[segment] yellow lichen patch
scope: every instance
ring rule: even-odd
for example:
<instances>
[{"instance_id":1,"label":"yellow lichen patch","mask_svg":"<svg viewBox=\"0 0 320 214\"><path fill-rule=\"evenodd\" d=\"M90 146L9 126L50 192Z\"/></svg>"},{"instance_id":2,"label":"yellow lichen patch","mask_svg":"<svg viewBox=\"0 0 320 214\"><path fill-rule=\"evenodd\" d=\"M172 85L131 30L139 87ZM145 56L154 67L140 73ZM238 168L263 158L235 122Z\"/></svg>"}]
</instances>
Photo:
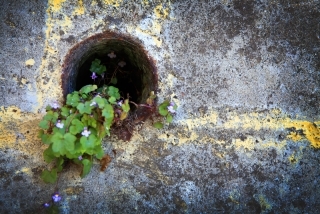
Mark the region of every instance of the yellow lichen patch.
<instances>
[{"instance_id":1,"label":"yellow lichen patch","mask_svg":"<svg viewBox=\"0 0 320 214\"><path fill-rule=\"evenodd\" d=\"M0 148L8 148L13 147L16 141L16 135L14 131L10 129L7 128L4 124L0 124Z\"/></svg>"},{"instance_id":2,"label":"yellow lichen patch","mask_svg":"<svg viewBox=\"0 0 320 214\"><path fill-rule=\"evenodd\" d=\"M62 5L62 3L63 3L67 0L49 0L49 4L51 7L53 12L57 12L61 9Z\"/></svg>"},{"instance_id":3,"label":"yellow lichen patch","mask_svg":"<svg viewBox=\"0 0 320 214\"><path fill-rule=\"evenodd\" d=\"M21 84L25 85L27 83L27 79L23 78L21 78Z\"/></svg>"},{"instance_id":4,"label":"yellow lichen patch","mask_svg":"<svg viewBox=\"0 0 320 214\"><path fill-rule=\"evenodd\" d=\"M237 139L233 139L232 142L238 150L239 149L242 147L249 150L253 150L255 146L255 139L252 137L251 136L247 137L245 140Z\"/></svg>"},{"instance_id":5,"label":"yellow lichen patch","mask_svg":"<svg viewBox=\"0 0 320 214\"><path fill-rule=\"evenodd\" d=\"M237 128L248 129L256 130L257 131L263 129L277 129L281 128L281 121L277 118L275 118L270 115L261 114L256 112L247 113L238 115L236 112L231 112L227 115L228 119L225 123L221 124L222 127L228 129L233 129Z\"/></svg>"},{"instance_id":6,"label":"yellow lichen patch","mask_svg":"<svg viewBox=\"0 0 320 214\"><path fill-rule=\"evenodd\" d=\"M11 148L16 149L25 153L32 154L39 153L39 145L41 145L39 140L37 137L38 129L39 131L38 125L41 116L30 113L21 112L19 108L13 106L8 108L0 107L0 117L1 121L0 128L0 148Z\"/></svg>"},{"instance_id":7,"label":"yellow lichen patch","mask_svg":"<svg viewBox=\"0 0 320 214\"><path fill-rule=\"evenodd\" d=\"M297 159L295 158L295 154L293 154L288 158L291 163L293 164L297 163Z\"/></svg>"},{"instance_id":8,"label":"yellow lichen patch","mask_svg":"<svg viewBox=\"0 0 320 214\"><path fill-rule=\"evenodd\" d=\"M74 187L69 187L65 189L64 188L64 192L68 195L77 195L84 191L83 187L76 186Z\"/></svg>"},{"instance_id":9,"label":"yellow lichen patch","mask_svg":"<svg viewBox=\"0 0 320 214\"><path fill-rule=\"evenodd\" d=\"M304 135L314 148L320 148L320 128L314 123L307 121L299 121L297 120L293 121L289 120L285 120L283 124L285 128L294 128L297 130L302 130ZM304 136L300 136L301 138Z\"/></svg>"},{"instance_id":10,"label":"yellow lichen patch","mask_svg":"<svg viewBox=\"0 0 320 214\"><path fill-rule=\"evenodd\" d=\"M169 13L169 8L163 8L162 4L160 4L156 6L154 10L154 14L155 14L157 18L166 19L168 17Z\"/></svg>"},{"instance_id":11,"label":"yellow lichen patch","mask_svg":"<svg viewBox=\"0 0 320 214\"><path fill-rule=\"evenodd\" d=\"M47 57L42 59L39 70L40 70L40 74L38 77L36 82L37 86L37 99L38 103L32 111L38 111L39 109L43 109L46 104L48 104L48 99L57 100L61 99L62 89L56 86L61 84L61 70L58 66L53 72L49 65L56 65L60 65L60 61L57 57L58 51L57 45L60 39L60 36L57 30L53 30L59 25L59 29L66 32L68 30L72 27L72 23L71 18L66 14L62 14L57 19L52 17L57 17L52 14L59 11L62 7L64 1L55 1L51 0L48 7L46 11L47 12L46 27L45 33L44 52ZM84 6L81 0L78 5L78 9ZM46 96L50 91L50 98Z\"/></svg>"},{"instance_id":12,"label":"yellow lichen patch","mask_svg":"<svg viewBox=\"0 0 320 214\"><path fill-rule=\"evenodd\" d=\"M26 66L33 66L35 64L35 60L33 59L28 59L25 63Z\"/></svg>"},{"instance_id":13,"label":"yellow lichen patch","mask_svg":"<svg viewBox=\"0 0 320 214\"><path fill-rule=\"evenodd\" d=\"M193 130L196 127L207 125L214 127L215 126L217 122L218 114L217 112L210 112L208 114L198 118L186 119L178 121L176 122L183 125L187 125L189 130Z\"/></svg>"},{"instance_id":14,"label":"yellow lichen patch","mask_svg":"<svg viewBox=\"0 0 320 214\"><path fill-rule=\"evenodd\" d=\"M303 159L303 150L304 146L300 146L299 151L295 152L289 156L291 157L287 158L289 159L290 163L295 164L299 162L302 157Z\"/></svg>"},{"instance_id":15,"label":"yellow lichen patch","mask_svg":"<svg viewBox=\"0 0 320 214\"><path fill-rule=\"evenodd\" d=\"M122 2L122 0L104 0L104 3L107 5L111 5L115 7L119 7Z\"/></svg>"},{"instance_id":16,"label":"yellow lichen patch","mask_svg":"<svg viewBox=\"0 0 320 214\"><path fill-rule=\"evenodd\" d=\"M142 4L145 5L149 5L149 1L147 0L142 0Z\"/></svg>"},{"instance_id":17,"label":"yellow lichen patch","mask_svg":"<svg viewBox=\"0 0 320 214\"><path fill-rule=\"evenodd\" d=\"M15 172L17 174L22 172L28 175L28 176L32 176L33 173L32 173L31 169L26 167L22 167L21 169Z\"/></svg>"},{"instance_id":18,"label":"yellow lichen patch","mask_svg":"<svg viewBox=\"0 0 320 214\"><path fill-rule=\"evenodd\" d=\"M290 132L289 136L288 134L287 137L288 138L294 141L298 141L302 139L303 139L303 137L297 133L295 132Z\"/></svg>"},{"instance_id":19,"label":"yellow lichen patch","mask_svg":"<svg viewBox=\"0 0 320 214\"><path fill-rule=\"evenodd\" d=\"M137 27L136 30L135 30L137 34L141 34L143 36L152 38L153 41L156 46L159 47L162 45L162 40L156 36L153 35L153 33L150 33L144 30L143 30L139 27Z\"/></svg>"},{"instance_id":20,"label":"yellow lichen patch","mask_svg":"<svg viewBox=\"0 0 320 214\"><path fill-rule=\"evenodd\" d=\"M84 5L83 4L83 0L78 0L78 7L76 8L75 9L73 13L73 15L83 15L85 11Z\"/></svg>"}]
</instances>

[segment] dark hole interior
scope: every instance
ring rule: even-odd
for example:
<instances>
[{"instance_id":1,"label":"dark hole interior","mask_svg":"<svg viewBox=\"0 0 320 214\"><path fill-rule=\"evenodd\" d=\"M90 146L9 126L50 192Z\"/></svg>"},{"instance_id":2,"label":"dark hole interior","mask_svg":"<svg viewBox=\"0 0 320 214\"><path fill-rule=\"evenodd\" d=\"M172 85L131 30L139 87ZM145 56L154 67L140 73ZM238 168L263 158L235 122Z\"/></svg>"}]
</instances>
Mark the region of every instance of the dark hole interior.
<instances>
[{"instance_id":1,"label":"dark hole interior","mask_svg":"<svg viewBox=\"0 0 320 214\"><path fill-rule=\"evenodd\" d=\"M122 97L126 99L129 95L130 100L138 104L145 103L151 91L156 91L157 87L157 77L154 64L152 60L141 45L132 38L110 32L106 32L91 37L78 44L70 50L63 65L62 86L64 96L89 84L95 84L99 86L108 85L112 85L118 88ZM92 63L95 59L99 59L102 65L106 66L106 71L103 77L97 74L98 78L94 80L91 77L92 73L90 69ZM110 80L115 77L117 80L116 84ZM111 57L108 55L112 53L117 57ZM126 63L123 67L119 63ZM131 106L134 110L134 105Z\"/></svg>"},{"instance_id":2,"label":"dark hole interior","mask_svg":"<svg viewBox=\"0 0 320 214\"><path fill-rule=\"evenodd\" d=\"M76 81L76 90L80 90L84 86L90 84L95 84L99 87L103 86L104 84L108 85L112 85L118 88L122 97L126 98L130 95L130 100L137 103L140 102L141 93L143 90L143 76L142 78L143 71L141 70L130 61L130 59L123 49L117 49L117 51L103 52L96 52L89 56L83 63L80 67L78 71L78 75ZM92 61L98 59L102 62L99 64L106 65L106 71L103 75L103 78L100 74L94 81L91 77L92 73L90 69ZM111 58L107 55L113 52L116 56L115 58ZM111 83L111 80L116 78L117 82L115 83ZM123 62L124 66L120 66Z\"/></svg>"}]
</instances>

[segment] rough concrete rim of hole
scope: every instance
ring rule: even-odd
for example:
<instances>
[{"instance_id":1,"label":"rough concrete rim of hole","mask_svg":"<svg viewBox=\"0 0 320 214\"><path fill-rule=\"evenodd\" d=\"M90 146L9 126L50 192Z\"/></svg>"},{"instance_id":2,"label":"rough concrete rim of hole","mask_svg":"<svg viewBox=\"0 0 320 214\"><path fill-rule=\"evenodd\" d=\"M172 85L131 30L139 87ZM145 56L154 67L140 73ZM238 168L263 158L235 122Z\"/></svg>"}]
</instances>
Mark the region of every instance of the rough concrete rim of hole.
<instances>
[{"instance_id":1,"label":"rough concrete rim of hole","mask_svg":"<svg viewBox=\"0 0 320 214\"><path fill-rule=\"evenodd\" d=\"M96 34L92 36L87 38L73 46L67 54L64 61L62 68L62 75L61 77L62 81L61 85L63 93L64 100L69 92L70 94L75 88L75 82L77 75L78 70L83 62L90 56L95 53L95 48L104 46L104 47L113 42L121 42L128 47L134 52L138 54L141 58L138 64L142 65L143 74L140 74L144 77L142 81L144 86L143 85L143 90L141 93L141 102L145 101L148 97L151 91L157 92L158 86L158 76L156 70L155 62L152 58L143 47L142 42L130 36L122 34L109 31L104 31L106 32Z\"/></svg>"}]
</instances>

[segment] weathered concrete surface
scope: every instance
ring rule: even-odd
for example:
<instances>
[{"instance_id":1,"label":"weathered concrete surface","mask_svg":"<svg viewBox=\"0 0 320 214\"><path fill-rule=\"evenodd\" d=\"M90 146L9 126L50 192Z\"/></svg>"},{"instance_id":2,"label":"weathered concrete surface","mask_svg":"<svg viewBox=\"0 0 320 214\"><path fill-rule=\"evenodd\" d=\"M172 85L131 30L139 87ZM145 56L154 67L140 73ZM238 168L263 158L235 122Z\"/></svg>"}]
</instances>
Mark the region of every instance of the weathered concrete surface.
<instances>
[{"instance_id":1,"label":"weathered concrete surface","mask_svg":"<svg viewBox=\"0 0 320 214\"><path fill-rule=\"evenodd\" d=\"M150 121L137 131L130 142L123 142L113 138L105 140L105 151L118 150L117 155L107 170L101 173L97 162L89 176L81 180L78 176L80 169L69 169L62 173L58 187L63 199L59 206L62 213L295 213L319 213L319 157L320 135L319 93L320 79L320 2L316 0L310 1L226 1L146 1L104 0L68 2L63 0L35 1L28 2L16 0L0 3L1 30L0 35L0 81L1 85L0 164L0 207L1 213L33 213L39 211L42 203L48 200L55 187L43 183L38 176L46 166L42 158L42 152L45 148L37 138L37 124L45 106L55 100L63 101L60 87L62 66L66 55L73 46L88 37L108 30L138 38L156 63L159 76L159 101L171 96L179 105L178 112L172 125L160 131L152 128Z\"/></svg>"}]
</instances>

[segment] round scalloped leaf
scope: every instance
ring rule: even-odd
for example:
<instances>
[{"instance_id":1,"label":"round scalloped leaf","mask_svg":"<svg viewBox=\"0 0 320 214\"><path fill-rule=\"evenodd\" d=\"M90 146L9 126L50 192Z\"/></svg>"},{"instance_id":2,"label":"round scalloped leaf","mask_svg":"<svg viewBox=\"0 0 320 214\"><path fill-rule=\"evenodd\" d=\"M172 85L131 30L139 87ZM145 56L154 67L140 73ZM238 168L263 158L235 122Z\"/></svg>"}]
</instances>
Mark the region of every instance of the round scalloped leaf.
<instances>
[{"instance_id":1,"label":"round scalloped leaf","mask_svg":"<svg viewBox=\"0 0 320 214\"><path fill-rule=\"evenodd\" d=\"M87 85L83 87L78 91L81 93L87 94L97 89L97 85Z\"/></svg>"},{"instance_id":2,"label":"round scalloped leaf","mask_svg":"<svg viewBox=\"0 0 320 214\"><path fill-rule=\"evenodd\" d=\"M94 107L95 106L91 106L91 102L88 101L84 103L79 103L77 107L77 110L78 108L80 114L85 114L83 113L91 114L91 112Z\"/></svg>"},{"instance_id":3,"label":"round scalloped leaf","mask_svg":"<svg viewBox=\"0 0 320 214\"><path fill-rule=\"evenodd\" d=\"M57 171L56 169L52 169L52 171L46 170L43 171L41 175L42 180L47 183L55 183L57 180Z\"/></svg>"},{"instance_id":4,"label":"round scalloped leaf","mask_svg":"<svg viewBox=\"0 0 320 214\"><path fill-rule=\"evenodd\" d=\"M84 125L81 121L77 119L73 119L71 123L72 124L69 129L70 133L74 135L78 134L78 133L82 132L83 128L84 130Z\"/></svg>"},{"instance_id":5,"label":"round scalloped leaf","mask_svg":"<svg viewBox=\"0 0 320 214\"><path fill-rule=\"evenodd\" d=\"M169 113L166 117L166 121L169 123L171 123L173 119L172 115Z\"/></svg>"},{"instance_id":6,"label":"round scalloped leaf","mask_svg":"<svg viewBox=\"0 0 320 214\"><path fill-rule=\"evenodd\" d=\"M109 86L108 89L107 93L110 97L114 97L118 100L120 98L119 89L113 86Z\"/></svg>"},{"instance_id":7,"label":"round scalloped leaf","mask_svg":"<svg viewBox=\"0 0 320 214\"><path fill-rule=\"evenodd\" d=\"M67 151L73 151L75 147L75 144L74 144L77 138L73 135L69 133L66 133L64 136L64 146Z\"/></svg>"},{"instance_id":8,"label":"round scalloped leaf","mask_svg":"<svg viewBox=\"0 0 320 214\"><path fill-rule=\"evenodd\" d=\"M91 134L89 137L82 136L80 139L80 142L83 148L83 149L87 150L95 147L96 142L97 140L96 136L95 136Z\"/></svg>"},{"instance_id":9,"label":"round scalloped leaf","mask_svg":"<svg viewBox=\"0 0 320 214\"><path fill-rule=\"evenodd\" d=\"M167 101L165 101L161 104L160 104L158 108L159 112L160 115L165 116L168 114L168 109L167 108L169 105L169 101L165 100Z\"/></svg>"},{"instance_id":10,"label":"round scalloped leaf","mask_svg":"<svg viewBox=\"0 0 320 214\"><path fill-rule=\"evenodd\" d=\"M71 106L75 107L79 104L80 100L80 98L78 92L77 93L76 91L72 93L67 95L67 99L66 103L67 105L71 105Z\"/></svg>"},{"instance_id":11,"label":"round scalloped leaf","mask_svg":"<svg viewBox=\"0 0 320 214\"><path fill-rule=\"evenodd\" d=\"M45 162L49 163L56 158L53 152L51 147L48 147L45 151L44 149L43 155Z\"/></svg>"}]
</instances>

